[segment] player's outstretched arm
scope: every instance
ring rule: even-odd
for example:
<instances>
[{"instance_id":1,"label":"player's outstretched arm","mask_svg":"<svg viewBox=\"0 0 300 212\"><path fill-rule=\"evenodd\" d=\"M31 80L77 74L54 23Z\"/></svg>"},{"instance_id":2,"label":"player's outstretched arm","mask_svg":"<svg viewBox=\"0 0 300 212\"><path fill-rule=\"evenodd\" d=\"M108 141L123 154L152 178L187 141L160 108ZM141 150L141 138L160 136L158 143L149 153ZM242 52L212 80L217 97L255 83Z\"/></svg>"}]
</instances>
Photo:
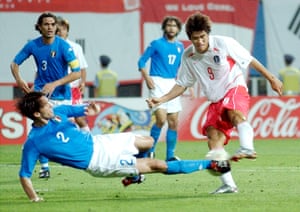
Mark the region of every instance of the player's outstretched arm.
<instances>
[{"instance_id":1,"label":"player's outstretched arm","mask_svg":"<svg viewBox=\"0 0 300 212\"><path fill-rule=\"evenodd\" d=\"M182 87L182 86L176 84L168 93L159 98L150 98L146 100L147 103L149 108L153 108L161 104L169 101L183 94L186 89L186 87Z\"/></svg>"},{"instance_id":2,"label":"player's outstretched arm","mask_svg":"<svg viewBox=\"0 0 300 212\"><path fill-rule=\"evenodd\" d=\"M56 87L63 85L64 85L73 81L80 78L80 76L81 72L72 72L64 77L52 82L45 84L42 90L43 93L47 94L47 96L51 96L52 92L54 91Z\"/></svg>"},{"instance_id":3,"label":"player's outstretched arm","mask_svg":"<svg viewBox=\"0 0 300 212\"><path fill-rule=\"evenodd\" d=\"M89 103L85 109L85 115L90 116L92 116L98 114L101 110L100 105L95 103L96 102L92 102L90 103Z\"/></svg>"},{"instance_id":4,"label":"player's outstretched arm","mask_svg":"<svg viewBox=\"0 0 300 212\"><path fill-rule=\"evenodd\" d=\"M31 179L26 177L20 177L20 181L23 188L23 189L27 195L29 199L33 202L38 202L43 201L43 198L39 197L35 191L33 187Z\"/></svg>"},{"instance_id":5,"label":"player's outstretched arm","mask_svg":"<svg viewBox=\"0 0 300 212\"><path fill-rule=\"evenodd\" d=\"M263 75L269 82L273 90L276 91L279 96L283 95L282 94L283 85L281 81L268 71L258 60L254 58L249 65Z\"/></svg>"}]
</instances>

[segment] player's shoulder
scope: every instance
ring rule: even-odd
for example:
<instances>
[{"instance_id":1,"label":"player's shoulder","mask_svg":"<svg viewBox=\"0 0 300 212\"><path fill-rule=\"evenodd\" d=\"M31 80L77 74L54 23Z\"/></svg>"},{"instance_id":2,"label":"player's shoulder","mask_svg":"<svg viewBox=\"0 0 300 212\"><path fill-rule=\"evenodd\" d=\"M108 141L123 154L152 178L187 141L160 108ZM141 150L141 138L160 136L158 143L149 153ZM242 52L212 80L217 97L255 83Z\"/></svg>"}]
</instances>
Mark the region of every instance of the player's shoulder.
<instances>
[{"instance_id":1,"label":"player's shoulder","mask_svg":"<svg viewBox=\"0 0 300 212\"><path fill-rule=\"evenodd\" d=\"M228 43L236 42L236 40L232 37L220 35L212 35L209 37L210 41L211 42L218 43L218 44L222 43L226 43L230 42Z\"/></svg>"},{"instance_id":2,"label":"player's shoulder","mask_svg":"<svg viewBox=\"0 0 300 212\"><path fill-rule=\"evenodd\" d=\"M182 48L184 48L184 45L182 41L178 40L175 41L176 45L178 45Z\"/></svg>"},{"instance_id":3,"label":"player's shoulder","mask_svg":"<svg viewBox=\"0 0 300 212\"><path fill-rule=\"evenodd\" d=\"M226 49L231 46L233 46L238 42L233 38L228 36L216 35L210 35L209 38L209 42L210 48L225 49Z\"/></svg>"},{"instance_id":4,"label":"player's shoulder","mask_svg":"<svg viewBox=\"0 0 300 212\"><path fill-rule=\"evenodd\" d=\"M193 45L191 44L185 48L183 55L185 57L192 57L190 56L194 55L194 51L195 53Z\"/></svg>"},{"instance_id":5,"label":"player's shoulder","mask_svg":"<svg viewBox=\"0 0 300 212\"><path fill-rule=\"evenodd\" d=\"M83 54L83 50L80 44L77 43L71 40L67 39L66 41L68 42L73 49L76 54Z\"/></svg>"},{"instance_id":6,"label":"player's shoulder","mask_svg":"<svg viewBox=\"0 0 300 212\"><path fill-rule=\"evenodd\" d=\"M152 40L150 44L153 46L161 44L163 41L164 43L164 39L165 38L162 37Z\"/></svg>"},{"instance_id":7,"label":"player's shoulder","mask_svg":"<svg viewBox=\"0 0 300 212\"><path fill-rule=\"evenodd\" d=\"M66 46L70 47L71 46L67 41L60 37L56 35L54 41L55 44L58 45L62 46Z\"/></svg>"},{"instance_id":8,"label":"player's shoulder","mask_svg":"<svg viewBox=\"0 0 300 212\"><path fill-rule=\"evenodd\" d=\"M36 38L35 38L28 41L25 45L25 46L30 47L32 47L39 46L43 44L42 37L41 36Z\"/></svg>"}]
</instances>

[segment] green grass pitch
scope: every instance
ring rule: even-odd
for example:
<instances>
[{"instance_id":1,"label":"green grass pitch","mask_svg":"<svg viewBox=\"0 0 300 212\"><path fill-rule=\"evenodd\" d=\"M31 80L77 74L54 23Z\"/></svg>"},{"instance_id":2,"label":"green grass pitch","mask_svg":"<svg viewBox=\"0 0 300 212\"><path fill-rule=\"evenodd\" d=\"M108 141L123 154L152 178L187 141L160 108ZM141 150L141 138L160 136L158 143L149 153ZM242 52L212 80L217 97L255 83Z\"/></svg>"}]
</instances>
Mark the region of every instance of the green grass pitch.
<instances>
[{"instance_id":1,"label":"green grass pitch","mask_svg":"<svg viewBox=\"0 0 300 212\"><path fill-rule=\"evenodd\" d=\"M146 175L146 181L138 185L134 185L124 188L121 183L121 178L95 178L84 172L50 162L52 177L48 180L38 179L39 164L37 167L32 179L35 188L46 201L39 203L31 203L23 191L19 182L18 173L21 149L21 145L11 146L0 146L0 211L76 211L119 211L123 212L148 211L183 211L187 212L198 211L250 211L265 212L276 211L300 211L300 140L289 140L259 140L255 141L256 150L258 154L258 159L254 161L245 159L237 163L232 162L232 173L239 189L239 194L230 194L212 195L208 193L221 185L220 178L209 175L207 171L203 171L186 175L172 175L152 174ZM207 142L178 142L176 154L183 159L191 159L204 158L207 151ZM157 148L157 158L164 159L165 143L160 141ZM233 141L226 148L232 154L238 147L238 142Z\"/></svg>"}]
</instances>

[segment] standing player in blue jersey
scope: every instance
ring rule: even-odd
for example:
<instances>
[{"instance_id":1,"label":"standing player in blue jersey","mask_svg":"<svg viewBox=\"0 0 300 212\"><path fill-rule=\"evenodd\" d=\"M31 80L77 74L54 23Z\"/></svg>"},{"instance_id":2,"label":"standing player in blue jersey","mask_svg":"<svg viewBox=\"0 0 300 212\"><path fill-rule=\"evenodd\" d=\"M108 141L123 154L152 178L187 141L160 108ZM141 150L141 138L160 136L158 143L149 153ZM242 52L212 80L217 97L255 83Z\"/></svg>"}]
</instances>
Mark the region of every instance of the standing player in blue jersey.
<instances>
[{"instance_id":1,"label":"standing player in blue jersey","mask_svg":"<svg viewBox=\"0 0 300 212\"><path fill-rule=\"evenodd\" d=\"M35 29L40 32L41 36L26 43L19 53L15 57L10 67L17 84L25 93L29 93L32 89L28 85L26 81L20 76L19 66L27 59L31 56L33 56L37 67L36 77L35 77L33 90L37 91L41 91L46 94L54 105L61 104L71 104L71 89L69 83L79 78L80 78L80 70L79 63L70 45L64 40L56 35L57 27L57 19L55 15L51 13L45 12L40 15L35 26ZM40 161L42 168L40 172L40 178L48 178L50 175L47 158L41 157ZM68 66L70 66L72 73L68 75Z\"/></svg>"},{"instance_id":2,"label":"standing player in blue jersey","mask_svg":"<svg viewBox=\"0 0 300 212\"><path fill-rule=\"evenodd\" d=\"M180 20L176 17L172 16L166 16L163 21L161 28L163 31L163 36L160 38L152 41L138 61L138 68L146 82L147 86L150 91L150 97L159 97L167 93L175 84L175 80L179 66L180 66L181 58L184 48L183 43L177 40L177 36L181 30L182 25ZM166 159L167 161L180 159L175 156L175 150L177 139L178 116L181 109L180 97L160 105L153 109L156 120L151 129L150 135L154 138L154 144L150 151L149 156L154 158L155 148L163 126L167 120L168 126L166 134ZM151 62L149 74L146 69L146 63L151 57Z\"/></svg>"},{"instance_id":3,"label":"standing player in blue jersey","mask_svg":"<svg viewBox=\"0 0 300 212\"><path fill-rule=\"evenodd\" d=\"M231 170L228 160L190 160L172 161L166 162L162 160L147 158L136 158L135 156L140 152L148 151L153 146L153 138L149 136L136 135L132 133L120 133L100 135L93 136L89 133L84 132L77 128L75 124L68 119L71 117L78 117L86 115L95 115L100 112L100 107L93 103L86 105L60 105L53 108L44 93L40 92L32 92L27 94L18 101L16 105L21 114L33 120L32 128L22 149L21 167L19 172L20 182L29 199L34 202L38 202L44 199L38 196L32 184L31 178L36 162L41 154L55 162L78 169L83 170L96 177L116 177L125 176L122 182L125 187L133 183L141 183L144 179L143 173L185 174L207 169L211 169L221 173L225 173Z\"/></svg>"}]
</instances>

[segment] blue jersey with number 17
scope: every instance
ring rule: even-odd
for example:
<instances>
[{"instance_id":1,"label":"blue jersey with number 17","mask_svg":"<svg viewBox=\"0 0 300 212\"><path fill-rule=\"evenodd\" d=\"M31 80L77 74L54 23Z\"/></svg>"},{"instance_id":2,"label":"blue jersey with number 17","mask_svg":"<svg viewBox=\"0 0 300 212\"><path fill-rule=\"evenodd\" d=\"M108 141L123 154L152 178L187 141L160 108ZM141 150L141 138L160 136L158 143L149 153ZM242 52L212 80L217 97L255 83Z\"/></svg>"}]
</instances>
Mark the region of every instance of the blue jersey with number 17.
<instances>
[{"instance_id":1,"label":"blue jersey with number 17","mask_svg":"<svg viewBox=\"0 0 300 212\"><path fill-rule=\"evenodd\" d=\"M178 41L170 42L164 37L152 41L138 61L138 69L145 68L147 62L151 57L151 61L149 73L150 76L158 76L164 78L176 78L179 66L180 66L181 58L184 50L184 46L182 42Z\"/></svg>"},{"instance_id":2,"label":"blue jersey with number 17","mask_svg":"<svg viewBox=\"0 0 300 212\"><path fill-rule=\"evenodd\" d=\"M19 177L31 177L33 171L40 154L44 156L50 160L58 163L80 169L87 169L93 153L93 139L91 133L84 132L77 128L78 127L67 118L72 117L77 117L84 116L84 106L76 105L77 106L67 105L60 105L53 108L55 116L46 125L39 127L33 126L23 147L20 172L19 173Z\"/></svg>"},{"instance_id":3,"label":"blue jersey with number 17","mask_svg":"<svg viewBox=\"0 0 300 212\"><path fill-rule=\"evenodd\" d=\"M64 77L68 74L68 65L74 61L76 61L76 57L71 46L64 40L57 36L51 44L45 44L42 39L42 37L39 37L26 43L22 50L18 53L14 59L14 62L19 65L32 55L34 58L37 68L37 72L36 77L34 83L34 91L41 91L45 84L55 81ZM69 83L61 86L56 87L50 98L56 100L67 100L71 99L71 92ZM73 67L72 71L80 71L79 63L77 67Z\"/></svg>"}]
</instances>

